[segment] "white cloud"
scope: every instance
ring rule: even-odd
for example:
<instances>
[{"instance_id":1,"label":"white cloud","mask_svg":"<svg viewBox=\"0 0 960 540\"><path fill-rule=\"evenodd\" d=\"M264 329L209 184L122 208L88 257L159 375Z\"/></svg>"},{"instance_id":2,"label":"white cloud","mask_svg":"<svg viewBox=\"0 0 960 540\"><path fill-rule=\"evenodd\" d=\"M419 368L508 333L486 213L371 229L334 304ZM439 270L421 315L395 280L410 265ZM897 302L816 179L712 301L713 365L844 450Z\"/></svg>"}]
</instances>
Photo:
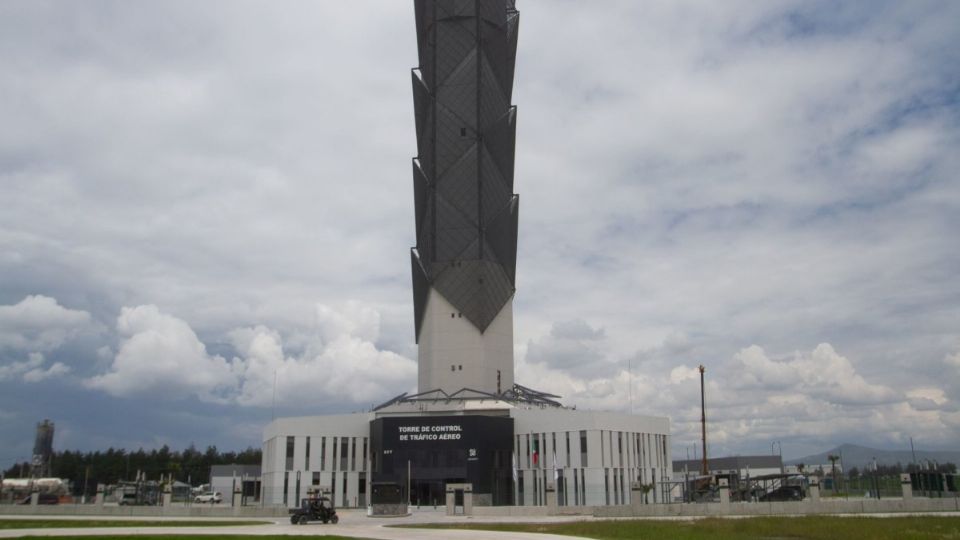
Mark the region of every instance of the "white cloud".
<instances>
[{"instance_id":1,"label":"white cloud","mask_svg":"<svg viewBox=\"0 0 960 540\"><path fill-rule=\"evenodd\" d=\"M239 355L229 359L207 353L207 348L184 320L160 312L154 305L124 308L117 322L117 330L124 338L108 371L85 380L87 387L123 397L147 395L168 399L195 396L204 401L252 406L268 406L273 402L275 390L277 404L297 406L337 402L368 406L409 388L415 377L415 363L391 351L379 350L372 341L379 334L379 312L358 302L349 302L341 309L323 305L317 306L318 324L310 335L297 335L294 340L303 351L297 355L286 355L280 332L264 326L238 328L229 332L229 341Z\"/></svg>"},{"instance_id":2,"label":"white cloud","mask_svg":"<svg viewBox=\"0 0 960 540\"><path fill-rule=\"evenodd\" d=\"M785 389L827 399L833 403L864 404L888 403L900 399L899 394L888 387L869 383L857 373L849 360L837 353L830 344L819 344L808 356L796 353L792 359L778 361L768 358L763 349L755 345L742 350L734 358L734 367L738 375L731 381L735 388L754 388L772 391Z\"/></svg>"},{"instance_id":3,"label":"white cloud","mask_svg":"<svg viewBox=\"0 0 960 540\"><path fill-rule=\"evenodd\" d=\"M235 330L231 335L240 357L235 359L242 382L240 391L234 400L243 405L265 406L272 402L275 376L277 403L302 406L335 402L369 406L410 388L416 377L416 363L393 352L380 350L371 342L349 331L336 336L329 327L323 333L327 336L322 344L317 340L300 356L289 356L284 353L280 334L262 326ZM321 312L344 315L325 306L321 306Z\"/></svg>"},{"instance_id":4,"label":"white cloud","mask_svg":"<svg viewBox=\"0 0 960 540\"><path fill-rule=\"evenodd\" d=\"M26 362L14 362L7 365L0 365L0 381L12 378L30 370L35 369L42 365L44 363L45 359L43 355L39 353L31 353Z\"/></svg>"},{"instance_id":5,"label":"white cloud","mask_svg":"<svg viewBox=\"0 0 960 540\"><path fill-rule=\"evenodd\" d=\"M68 374L71 370L71 368L60 362L56 362L46 369L35 368L23 374L23 380L26 382L39 382L47 379L59 377Z\"/></svg>"},{"instance_id":6,"label":"white cloud","mask_svg":"<svg viewBox=\"0 0 960 540\"><path fill-rule=\"evenodd\" d=\"M936 411L941 409L942 403L935 399L924 395L914 396L908 394L907 402L914 411Z\"/></svg>"},{"instance_id":7,"label":"white cloud","mask_svg":"<svg viewBox=\"0 0 960 540\"><path fill-rule=\"evenodd\" d=\"M222 357L208 354L205 346L185 321L162 313L154 304L123 309L117 321L117 331L124 339L108 372L88 379L84 383L90 388L102 390L112 395L127 397L145 394L173 399L193 395L208 401L223 401L225 393L236 387L237 381L229 363Z\"/></svg>"},{"instance_id":8,"label":"white cloud","mask_svg":"<svg viewBox=\"0 0 960 540\"><path fill-rule=\"evenodd\" d=\"M677 366L670 371L669 380L672 384L680 384L686 382L686 381L697 380L699 375L699 371L697 367L683 366Z\"/></svg>"},{"instance_id":9,"label":"white cloud","mask_svg":"<svg viewBox=\"0 0 960 540\"><path fill-rule=\"evenodd\" d=\"M344 335L350 335L369 342L375 342L379 339L380 327L380 314L373 308L355 300L350 300L338 309L322 304L317 306L317 316L318 326L324 339L328 341L334 341Z\"/></svg>"},{"instance_id":10,"label":"white cloud","mask_svg":"<svg viewBox=\"0 0 960 540\"><path fill-rule=\"evenodd\" d=\"M47 359L40 353L29 353L27 361L21 362L15 362L5 365L0 365L0 381L9 380L21 377L24 382L33 383L39 382L47 379L59 377L65 375L71 371L69 367L60 362L56 362L46 369L42 368Z\"/></svg>"},{"instance_id":11,"label":"white cloud","mask_svg":"<svg viewBox=\"0 0 960 540\"><path fill-rule=\"evenodd\" d=\"M943 444L959 435L951 420L948 394L939 386L915 386L901 392L858 373L853 361L837 352L831 344L821 343L809 351L773 358L757 345L746 346L726 360L707 363L706 392L709 439L721 452L739 452L746 440L826 441L830 445L855 440L883 445L906 441L909 436L922 437L930 444ZM700 400L699 372L696 364L681 363L686 356L703 357L696 340L678 339L676 334L667 334L661 345L638 353L632 378L621 361L615 373L605 374L593 372L581 377L552 366L548 358L518 364L518 381L563 396L562 402L584 408L629 411L631 383L634 413L671 416L675 443L680 446L699 440ZM552 333L536 342L553 337Z\"/></svg>"},{"instance_id":12,"label":"white cloud","mask_svg":"<svg viewBox=\"0 0 960 540\"><path fill-rule=\"evenodd\" d=\"M62 306L53 298L41 295L31 295L26 297L17 304L0 306L0 349L5 348L35 352L47 352L55 349L90 325L91 321L90 314L84 311L68 309Z\"/></svg>"}]
</instances>

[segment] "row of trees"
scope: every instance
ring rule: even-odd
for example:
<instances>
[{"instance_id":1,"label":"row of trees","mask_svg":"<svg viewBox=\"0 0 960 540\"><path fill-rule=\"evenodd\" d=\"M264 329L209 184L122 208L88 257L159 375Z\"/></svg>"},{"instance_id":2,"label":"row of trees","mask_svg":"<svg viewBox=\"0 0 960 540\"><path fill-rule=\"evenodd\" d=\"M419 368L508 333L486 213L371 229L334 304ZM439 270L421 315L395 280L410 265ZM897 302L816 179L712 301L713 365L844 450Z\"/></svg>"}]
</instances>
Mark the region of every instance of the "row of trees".
<instances>
[{"instance_id":1,"label":"row of trees","mask_svg":"<svg viewBox=\"0 0 960 540\"><path fill-rule=\"evenodd\" d=\"M205 451L200 451L192 445L183 451L173 451L165 445L159 449L130 451L111 448L105 451L88 452L70 451L55 452L52 461L52 476L73 481L75 493L82 493L85 486L95 486L99 484L114 484L122 480L135 480L138 472L145 473L146 479L157 480L163 475L170 475L176 480L197 485L208 482L211 466L222 464L236 464L259 465L261 461L261 450L251 447L239 452L232 451L222 452L215 446L208 446ZM14 465L5 471L3 476L10 478L29 476L30 466L28 462Z\"/></svg>"}]
</instances>

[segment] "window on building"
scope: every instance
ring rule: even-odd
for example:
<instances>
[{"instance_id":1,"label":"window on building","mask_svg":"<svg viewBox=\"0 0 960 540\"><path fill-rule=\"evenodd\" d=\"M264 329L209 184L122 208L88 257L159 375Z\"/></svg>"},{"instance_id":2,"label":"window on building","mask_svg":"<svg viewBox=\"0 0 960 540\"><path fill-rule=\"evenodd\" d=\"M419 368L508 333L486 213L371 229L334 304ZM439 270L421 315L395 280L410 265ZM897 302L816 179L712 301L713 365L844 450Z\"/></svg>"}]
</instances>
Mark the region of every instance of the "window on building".
<instances>
[{"instance_id":1,"label":"window on building","mask_svg":"<svg viewBox=\"0 0 960 540\"><path fill-rule=\"evenodd\" d=\"M365 471L366 469L367 455L368 451L367 444L367 439L365 436L363 439L363 450L361 458L362 462L361 465L361 469Z\"/></svg>"},{"instance_id":2,"label":"window on building","mask_svg":"<svg viewBox=\"0 0 960 540\"><path fill-rule=\"evenodd\" d=\"M667 462L667 444L666 435L665 435L661 437L662 441L662 457L663 461L662 461L665 465Z\"/></svg>"},{"instance_id":3,"label":"window on building","mask_svg":"<svg viewBox=\"0 0 960 540\"><path fill-rule=\"evenodd\" d=\"M301 497L300 498L301 490L301 471L298 470L296 473L295 494L294 503L298 505L300 501Z\"/></svg>"},{"instance_id":4,"label":"window on building","mask_svg":"<svg viewBox=\"0 0 960 540\"><path fill-rule=\"evenodd\" d=\"M580 439L581 467L585 468L589 466L588 463L588 456L587 433L585 430L580 430Z\"/></svg>"},{"instance_id":5,"label":"window on building","mask_svg":"<svg viewBox=\"0 0 960 540\"><path fill-rule=\"evenodd\" d=\"M540 505L539 491L540 481L539 473L536 470L532 471L533 489L533 505L537 506Z\"/></svg>"},{"instance_id":6,"label":"window on building","mask_svg":"<svg viewBox=\"0 0 960 540\"><path fill-rule=\"evenodd\" d=\"M524 493L524 471L518 471L518 478L517 482L518 488L518 505L522 506L525 504Z\"/></svg>"},{"instance_id":7,"label":"window on building","mask_svg":"<svg viewBox=\"0 0 960 540\"><path fill-rule=\"evenodd\" d=\"M347 474L344 473L342 483L342 499L341 506L349 506L349 503L347 495L348 482Z\"/></svg>"},{"instance_id":8,"label":"window on building","mask_svg":"<svg viewBox=\"0 0 960 540\"><path fill-rule=\"evenodd\" d=\"M525 436L526 440L525 450L526 452L526 465L528 469L531 468L530 437L529 433Z\"/></svg>"},{"instance_id":9,"label":"window on building","mask_svg":"<svg viewBox=\"0 0 960 540\"><path fill-rule=\"evenodd\" d=\"M339 469L342 471L346 471L347 469L348 449L349 443L349 438L345 437L341 437L340 448L340 462Z\"/></svg>"},{"instance_id":10,"label":"window on building","mask_svg":"<svg viewBox=\"0 0 960 540\"><path fill-rule=\"evenodd\" d=\"M293 436L286 436L286 459L285 470L293 470L294 466L293 461L294 457L295 439Z\"/></svg>"},{"instance_id":11,"label":"window on building","mask_svg":"<svg viewBox=\"0 0 960 540\"><path fill-rule=\"evenodd\" d=\"M366 496L366 473L362 472L359 473L358 494L358 506L362 507L367 505Z\"/></svg>"},{"instance_id":12,"label":"window on building","mask_svg":"<svg viewBox=\"0 0 960 540\"><path fill-rule=\"evenodd\" d=\"M585 492L585 480L584 469L580 469L580 487L581 493L580 497L581 505L587 505L586 499Z\"/></svg>"},{"instance_id":13,"label":"window on building","mask_svg":"<svg viewBox=\"0 0 960 540\"><path fill-rule=\"evenodd\" d=\"M351 452L351 471L356 471L356 453L357 439L355 436L352 440L351 449L350 454Z\"/></svg>"},{"instance_id":14,"label":"window on building","mask_svg":"<svg viewBox=\"0 0 960 540\"><path fill-rule=\"evenodd\" d=\"M288 506L289 492L289 472L284 472L283 491L283 504Z\"/></svg>"},{"instance_id":15,"label":"window on building","mask_svg":"<svg viewBox=\"0 0 960 540\"><path fill-rule=\"evenodd\" d=\"M641 449L640 440L641 434L635 434L635 439L637 462L638 468L643 466Z\"/></svg>"},{"instance_id":16,"label":"window on building","mask_svg":"<svg viewBox=\"0 0 960 540\"><path fill-rule=\"evenodd\" d=\"M605 501L605 505L609 506L610 504L609 476L609 470L606 468L604 468L604 483Z\"/></svg>"},{"instance_id":17,"label":"window on building","mask_svg":"<svg viewBox=\"0 0 960 540\"><path fill-rule=\"evenodd\" d=\"M556 437L556 433L553 431L551 439L551 462L550 466L554 468L559 467L556 454L557 450Z\"/></svg>"},{"instance_id":18,"label":"window on building","mask_svg":"<svg viewBox=\"0 0 960 540\"><path fill-rule=\"evenodd\" d=\"M614 502L615 506L620 504L619 495L620 494L619 489L618 476L617 471L615 468L613 471L613 480Z\"/></svg>"},{"instance_id":19,"label":"window on building","mask_svg":"<svg viewBox=\"0 0 960 540\"><path fill-rule=\"evenodd\" d=\"M532 463L534 468L542 467L540 451L540 434L534 434L533 436L532 459Z\"/></svg>"},{"instance_id":20,"label":"window on building","mask_svg":"<svg viewBox=\"0 0 960 540\"><path fill-rule=\"evenodd\" d=\"M652 484L656 485L656 468L651 468L651 476L650 476ZM656 503L657 501L657 491L655 488L653 491L653 502Z\"/></svg>"},{"instance_id":21,"label":"window on building","mask_svg":"<svg viewBox=\"0 0 960 540\"><path fill-rule=\"evenodd\" d=\"M326 454L325 450L326 444L325 445L326 438L322 436L321 441L321 448L320 469L321 471L325 470L325 460Z\"/></svg>"},{"instance_id":22,"label":"window on building","mask_svg":"<svg viewBox=\"0 0 960 540\"><path fill-rule=\"evenodd\" d=\"M307 436L306 439L305 452L305 456L304 469L309 470L310 468L310 461L311 441L311 437Z\"/></svg>"},{"instance_id":23,"label":"window on building","mask_svg":"<svg viewBox=\"0 0 960 540\"><path fill-rule=\"evenodd\" d=\"M570 433L568 430L565 434L565 438L566 458L565 463L566 461L566 467L571 467L571 452L570 437Z\"/></svg>"},{"instance_id":24,"label":"window on building","mask_svg":"<svg viewBox=\"0 0 960 540\"><path fill-rule=\"evenodd\" d=\"M556 481L556 485L558 504L560 506L566 506L565 498L564 479L564 475L559 471Z\"/></svg>"},{"instance_id":25,"label":"window on building","mask_svg":"<svg viewBox=\"0 0 960 540\"><path fill-rule=\"evenodd\" d=\"M318 472L313 472L312 475L312 481L311 485L314 486L319 486L320 484L320 473Z\"/></svg>"}]
</instances>

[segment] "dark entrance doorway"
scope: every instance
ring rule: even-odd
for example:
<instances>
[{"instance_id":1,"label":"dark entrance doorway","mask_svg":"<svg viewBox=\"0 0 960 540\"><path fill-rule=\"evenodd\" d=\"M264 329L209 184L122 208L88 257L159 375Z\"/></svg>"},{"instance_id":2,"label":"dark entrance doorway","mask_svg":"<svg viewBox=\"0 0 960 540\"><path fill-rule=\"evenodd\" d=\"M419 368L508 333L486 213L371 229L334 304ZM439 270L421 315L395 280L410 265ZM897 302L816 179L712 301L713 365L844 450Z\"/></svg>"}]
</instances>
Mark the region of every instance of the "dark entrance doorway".
<instances>
[{"instance_id":1,"label":"dark entrance doorway","mask_svg":"<svg viewBox=\"0 0 960 540\"><path fill-rule=\"evenodd\" d=\"M512 479L511 458L513 447L513 419L508 416L426 416L377 418L371 422L371 434L373 471L371 479L375 482L392 482L402 486L405 492L409 484L409 502L415 506L442 506L446 504L446 484L472 484L475 504L488 505L508 505L512 503Z\"/></svg>"},{"instance_id":2,"label":"dark entrance doorway","mask_svg":"<svg viewBox=\"0 0 960 540\"><path fill-rule=\"evenodd\" d=\"M445 505L445 486L446 482L459 483L465 482L463 478L456 478L445 480L429 480L413 479L411 482L411 504L415 506L435 506L439 507Z\"/></svg>"}]
</instances>

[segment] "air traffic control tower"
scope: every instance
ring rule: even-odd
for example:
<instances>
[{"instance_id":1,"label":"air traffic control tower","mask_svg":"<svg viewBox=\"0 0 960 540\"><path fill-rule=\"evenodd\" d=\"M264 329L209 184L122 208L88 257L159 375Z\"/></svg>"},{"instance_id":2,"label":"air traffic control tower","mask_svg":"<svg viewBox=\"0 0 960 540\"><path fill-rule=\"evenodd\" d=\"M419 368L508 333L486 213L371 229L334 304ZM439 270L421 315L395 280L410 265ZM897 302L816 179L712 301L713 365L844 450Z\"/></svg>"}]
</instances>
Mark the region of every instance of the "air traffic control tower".
<instances>
[{"instance_id":1,"label":"air traffic control tower","mask_svg":"<svg viewBox=\"0 0 960 540\"><path fill-rule=\"evenodd\" d=\"M518 196L513 193L516 122L516 107L511 104L519 16L512 1L497 0L415 1L419 67L412 71L418 157L413 159L416 247L411 250L415 328L419 362L418 392L441 390L449 394L465 388L495 394L512 389L514 381L512 302L515 289L518 222Z\"/></svg>"},{"instance_id":2,"label":"air traffic control tower","mask_svg":"<svg viewBox=\"0 0 960 540\"><path fill-rule=\"evenodd\" d=\"M336 506L384 506L388 499L419 505L442 504L449 490L470 490L476 506L565 507L564 513L592 512L594 506L629 504L635 496L630 483L657 486L643 503L666 502L670 468L670 419L615 412L603 412L564 407L557 396L518 385L514 379L512 303L516 281L518 196L513 193L516 109L511 103L519 17L514 0L414 0L419 64L412 74L417 153L413 161L416 245L411 251L415 337L419 347L417 393L404 392L365 413L278 418L267 425L263 433L262 500L267 505L293 505L310 489L328 494ZM510 515L524 514L518 507Z\"/></svg>"}]
</instances>

